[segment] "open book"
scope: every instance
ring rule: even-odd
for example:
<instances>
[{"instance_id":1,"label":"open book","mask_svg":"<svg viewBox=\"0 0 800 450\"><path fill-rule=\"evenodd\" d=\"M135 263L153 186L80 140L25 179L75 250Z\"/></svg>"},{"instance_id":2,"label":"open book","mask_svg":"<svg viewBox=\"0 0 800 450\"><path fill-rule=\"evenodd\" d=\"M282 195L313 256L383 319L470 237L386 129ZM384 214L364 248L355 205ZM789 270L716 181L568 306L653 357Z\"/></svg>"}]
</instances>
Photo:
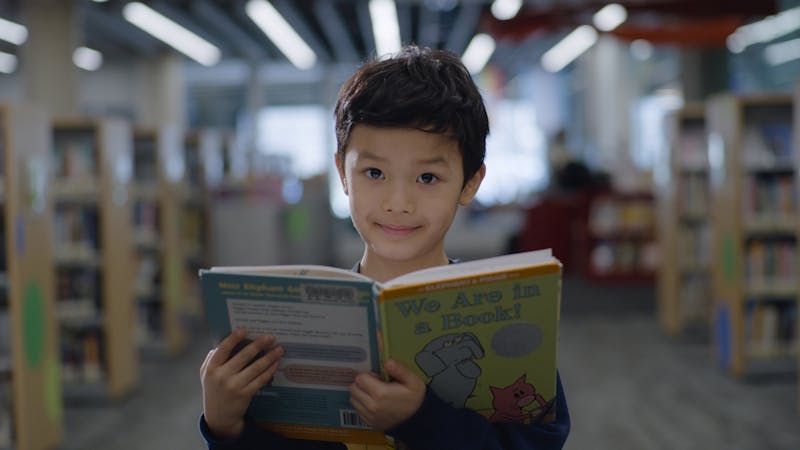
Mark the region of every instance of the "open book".
<instances>
[{"instance_id":1,"label":"open book","mask_svg":"<svg viewBox=\"0 0 800 450\"><path fill-rule=\"evenodd\" d=\"M561 265L547 249L437 267L410 273L381 284L353 271L323 266L218 267L200 271L207 321L216 340L226 337L236 326L245 328L250 336L272 333L286 350L274 379L255 396L247 412L256 422L287 437L355 443L386 443L386 436L365 426L349 403L348 386L359 372L381 373L382 362L391 356L413 370L438 396L456 408L470 407L491 421L546 422L555 419L557 333L561 286Z\"/></svg>"}]
</instances>

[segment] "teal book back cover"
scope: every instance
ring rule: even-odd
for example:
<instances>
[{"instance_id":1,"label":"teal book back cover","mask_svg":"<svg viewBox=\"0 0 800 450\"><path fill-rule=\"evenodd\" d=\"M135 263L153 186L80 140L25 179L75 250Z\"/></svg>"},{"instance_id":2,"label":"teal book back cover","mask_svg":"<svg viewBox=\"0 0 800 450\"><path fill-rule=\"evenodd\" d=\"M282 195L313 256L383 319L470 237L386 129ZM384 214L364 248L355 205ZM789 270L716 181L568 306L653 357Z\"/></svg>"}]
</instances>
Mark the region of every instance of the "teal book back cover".
<instances>
[{"instance_id":1,"label":"teal book back cover","mask_svg":"<svg viewBox=\"0 0 800 450\"><path fill-rule=\"evenodd\" d=\"M281 424L361 429L365 427L349 404L349 385L358 372L380 372L377 339L377 318L373 296L373 283L368 281L318 278L303 276L241 274L201 270L201 286L208 324L214 338L219 341L237 327L246 328L249 338L268 333L274 334L285 351L277 372L270 384L261 389L253 399L248 412L255 421Z\"/></svg>"}]
</instances>

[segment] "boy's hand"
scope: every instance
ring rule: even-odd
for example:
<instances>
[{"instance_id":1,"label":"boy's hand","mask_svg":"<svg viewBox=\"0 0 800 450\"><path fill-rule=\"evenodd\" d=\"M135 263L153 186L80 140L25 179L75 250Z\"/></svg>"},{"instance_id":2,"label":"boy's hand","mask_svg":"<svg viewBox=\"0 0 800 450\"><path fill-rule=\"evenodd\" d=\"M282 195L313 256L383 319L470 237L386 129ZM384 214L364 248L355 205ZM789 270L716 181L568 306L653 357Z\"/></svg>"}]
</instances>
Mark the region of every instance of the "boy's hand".
<instances>
[{"instance_id":1,"label":"boy's hand","mask_svg":"<svg viewBox=\"0 0 800 450\"><path fill-rule=\"evenodd\" d=\"M218 438L230 438L238 436L244 428L244 415L254 394L271 380L278 367L278 362L284 350L279 346L272 348L275 342L274 335L260 336L244 347L234 357L230 356L237 344L246 337L246 331L237 328L214 349L209 352L200 369L200 373L203 392L203 407L205 420L211 432ZM260 358L258 353L264 353Z\"/></svg>"},{"instance_id":2,"label":"boy's hand","mask_svg":"<svg viewBox=\"0 0 800 450\"><path fill-rule=\"evenodd\" d=\"M385 369L394 381L388 382L381 381L375 374L369 373L359 374L350 386L350 402L364 421L373 428L380 430L384 430L392 428L411 417L420 407L424 399L426 387L423 381L406 367L391 359L385 363Z\"/></svg>"}]
</instances>

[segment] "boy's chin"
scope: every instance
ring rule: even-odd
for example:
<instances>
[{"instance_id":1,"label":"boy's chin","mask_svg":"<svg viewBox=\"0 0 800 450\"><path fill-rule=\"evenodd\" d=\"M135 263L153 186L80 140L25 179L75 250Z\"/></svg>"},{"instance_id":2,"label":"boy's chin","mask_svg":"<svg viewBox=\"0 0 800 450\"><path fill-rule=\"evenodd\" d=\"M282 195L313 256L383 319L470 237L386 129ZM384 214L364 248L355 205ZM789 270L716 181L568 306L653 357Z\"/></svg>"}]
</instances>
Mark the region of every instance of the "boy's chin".
<instances>
[{"instance_id":1,"label":"boy's chin","mask_svg":"<svg viewBox=\"0 0 800 450\"><path fill-rule=\"evenodd\" d=\"M447 259L443 252L424 252L410 247L409 243L392 243L388 244L384 243L378 245L372 246L367 255L389 264L396 264L400 266L419 265L423 265L427 266L438 262L439 259Z\"/></svg>"}]
</instances>

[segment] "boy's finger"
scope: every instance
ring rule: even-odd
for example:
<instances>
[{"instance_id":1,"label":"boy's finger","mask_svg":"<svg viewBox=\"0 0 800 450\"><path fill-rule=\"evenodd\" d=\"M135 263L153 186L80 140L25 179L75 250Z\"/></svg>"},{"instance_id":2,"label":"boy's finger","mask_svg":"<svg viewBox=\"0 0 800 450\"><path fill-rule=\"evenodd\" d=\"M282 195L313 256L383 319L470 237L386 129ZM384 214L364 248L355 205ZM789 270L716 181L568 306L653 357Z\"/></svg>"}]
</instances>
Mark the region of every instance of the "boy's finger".
<instances>
[{"instance_id":1,"label":"boy's finger","mask_svg":"<svg viewBox=\"0 0 800 450\"><path fill-rule=\"evenodd\" d=\"M350 393L350 403L362 416L366 414L370 411L370 407L374 406L374 402L367 394L356 387L355 388L351 386Z\"/></svg>"},{"instance_id":2,"label":"boy's finger","mask_svg":"<svg viewBox=\"0 0 800 450\"><path fill-rule=\"evenodd\" d=\"M207 366L208 369L222 365L228 360L230 355L236 344L246 337L246 332L244 329L238 328L220 342L218 346L214 349Z\"/></svg>"},{"instance_id":3,"label":"boy's finger","mask_svg":"<svg viewBox=\"0 0 800 450\"><path fill-rule=\"evenodd\" d=\"M358 388L368 394L374 393L381 389L385 383L378 377L373 374L369 373L361 373L356 376L353 384Z\"/></svg>"},{"instance_id":4,"label":"boy's finger","mask_svg":"<svg viewBox=\"0 0 800 450\"><path fill-rule=\"evenodd\" d=\"M273 348L265 354L257 359L251 364L245 368L240 372L240 376L244 380L245 384L248 384L259 377L275 363L279 361L284 352L283 348L279 346Z\"/></svg>"},{"instance_id":5,"label":"boy's finger","mask_svg":"<svg viewBox=\"0 0 800 450\"><path fill-rule=\"evenodd\" d=\"M200 371L201 376L206 373L209 363L212 357L215 352L215 349L211 349L208 353L204 359L203 363L201 364Z\"/></svg>"},{"instance_id":6,"label":"boy's finger","mask_svg":"<svg viewBox=\"0 0 800 450\"><path fill-rule=\"evenodd\" d=\"M417 382L418 378L412 371L402 364L390 358L385 364L386 371L392 379L404 385L408 386Z\"/></svg>"},{"instance_id":7,"label":"boy's finger","mask_svg":"<svg viewBox=\"0 0 800 450\"><path fill-rule=\"evenodd\" d=\"M276 361L273 363L249 382L245 388L246 393L250 396L255 395L255 393L269 382L274 376L278 369L278 362Z\"/></svg>"},{"instance_id":8,"label":"boy's finger","mask_svg":"<svg viewBox=\"0 0 800 450\"><path fill-rule=\"evenodd\" d=\"M245 346L235 355L230 358L229 362L229 366L234 373L238 373L251 362L258 357L259 353L266 351L271 347L275 340L274 336L270 335L266 336L260 336Z\"/></svg>"}]
</instances>

